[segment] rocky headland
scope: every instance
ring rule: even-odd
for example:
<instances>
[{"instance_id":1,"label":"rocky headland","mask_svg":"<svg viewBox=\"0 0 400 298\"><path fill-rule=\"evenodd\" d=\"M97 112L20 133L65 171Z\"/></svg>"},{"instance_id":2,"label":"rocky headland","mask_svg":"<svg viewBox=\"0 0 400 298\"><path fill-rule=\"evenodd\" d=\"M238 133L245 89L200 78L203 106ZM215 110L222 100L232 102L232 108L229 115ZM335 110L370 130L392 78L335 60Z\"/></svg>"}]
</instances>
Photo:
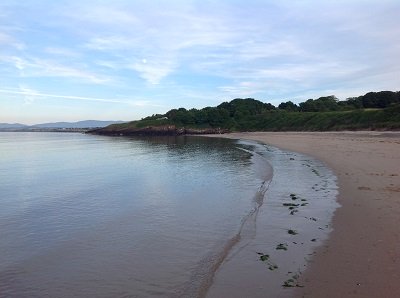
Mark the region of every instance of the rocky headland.
<instances>
[{"instance_id":1,"label":"rocky headland","mask_svg":"<svg viewBox=\"0 0 400 298\"><path fill-rule=\"evenodd\" d=\"M215 128L200 129L180 127L173 125L152 126L140 127L141 128L136 127L121 125L110 125L110 126L103 128L96 129L88 131L87 133L100 135L119 136L168 136L187 135L210 134L223 134L229 131L225 129Z\"/></svg>"}]
</instances>

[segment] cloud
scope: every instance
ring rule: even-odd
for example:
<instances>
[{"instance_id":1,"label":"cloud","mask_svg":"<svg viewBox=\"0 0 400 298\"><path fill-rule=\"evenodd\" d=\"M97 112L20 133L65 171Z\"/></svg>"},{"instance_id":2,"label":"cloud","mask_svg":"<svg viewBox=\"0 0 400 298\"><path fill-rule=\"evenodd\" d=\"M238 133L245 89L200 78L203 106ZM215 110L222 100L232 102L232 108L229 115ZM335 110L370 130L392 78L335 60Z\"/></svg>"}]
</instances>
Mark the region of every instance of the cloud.
<instances>
[{"instance_id":1,"label":"cloud","mask_svg":"<svg viewBox=\"0 0 400 298\"><path fill-rule=\"evenodd\" d=\"M132 8L130 12L124 11L125 19L131 25L130 30L122 30L119 25L108 24L107 33L99 35L96 30L84 45L86 49L100 52L111 57L113 61L112 65L121 67L118 69L131 69L138 73L141 78L152 85L161 83L162 79L174 73L186 59L196 59L196 55L202 55L201 51L213 46L219 47L228 43L235 38L236 34L223 19L216 18L212 16L198 14L193 11L186 12L187 8L173 10L169 8L155 10L145 7L141 9L141 14L134 15L136 9ZM106 14L106 10L101 9L95 13L96 17L89 17L90 22L103 26L103 20L99 16L99 11ZM123 13L117 7L111 8L113 14ZM142 59L147 59L149 63L142 63Z\"/></svg>"},{"instance_id":2,"label":"cloud","mask_svg":"<svg viewBox=\"0 0 400 298\"><path fill-rule=\"evenodd\" d=\"M28 105L32 104L38 97L38 93L34 90L26 86L20 84L19 87L19 91L16 91L16 93L11 93L14 94L18 94L23 95L24 103ZM1 89L0 91L1 93Z\"/></svg>"},{"instance_id":3,"label":"cloud","mask_svg":"<svg viewBox=\"0 0 400 298\"><path fill-rule=\"evenodd\" d=\"M84 46L89 49L101 51L116 51L130 49L135 49L137 44L137 39L133 37L126 36L112 35L107 36L98 36L90 38L88 42Z\"/></svg>"},{"instance_id":4,"label":"cloud","mask_svg":"<svg viewBox=\"0 0 400 298\"><path fill-rule=\"evenodd\" d=\"M82 23L82 24L98 26L109 28L109 27L121 29L129 31L134 26L140 22L139 18L135 16L135 13L125 7L121 6L117 3L104 5L100 3L95 4L84 1L85 2L72 2L72 4L63 7L63 10L58 12L63 16L71 20L74 20L74 23Z\"/></svg>"},{"instance_id":5,"label":"cloud","mask_svg":"<svg viewBox=\"0 0 400 298\"><path fill-rule=\"evenodd\" d=\"M18 50L22 50L25 48L25 44L16 40L13 36L10 35L3 32L0 32L0 45L2 45L2 47L12 47Z\"/></svg>"},{"instance_id":6,"label":"cloud","mask_svg":"<svg viewBox=\"0 0 400 298\"><path fill-rule=\"evenodd\" d=\"M70 58L77 58L81 57L82 54L69 48L53 47L46 47L44 50L45 53L59 57Z\"/></svg>"},{"instance_id":7,"label":"cloud","mask_svg":"<svg viewBox=\"0 0 400 298\"><path fill-rule=\"evenodd\" d=\"M351 0L325 1L265 1L251 0L247 2L222 0L218 1L163 1L128 0L108 1L44 1L34 5L32 1L1 5L0 33L2 86L22 86L17 91L36 96L33 88L42 89L48 78L56 78L51 81L53 93L70 93L64 87L75 88L84 94L121 94L122 101L138 107L162 104L172 108L178 105L190 106L212 105L220 98L248 97L264 98L295 98L333 91L344 94L379 88L394 89L400 85L400 28L397 24L400 14L400 3L394 0L372 1Z\"/></svg>"},{"instance_id":8,"label":"cloud","mask_svg":"<svg viewBox=\"0 0 400 298\"><path fill-rule=\"evenodd\" d=\"M0 61L2 61L11 64L20 71L20 76L25 77L57 77L70 78L77 79L96 84L103 84L111 81L112 79L106 76L96 74L90 71L85 70L82 65L81 68L64 65L60 63L53 60L44 59L38 58L23 58L16 56L0 56Z\"/></svg>"},{"instance_id":9,"label":"cloud","mask_svg":"<svg viewBox=\"0 0 400 298\"><path fill-rule=\"evenodd\" d=\"M135 106L159 106L157 105L153 105L150 101L142 100L117 99L107 98L102 98L90 97L67 95L51 94L38 92L30 88L21 85L18 90L12 89L0 89L0 93L12 94L19 95L23 95L27 103L31 103L35 100L43 98L65 99L70 100L79 100L96 102L109 103L121 104Z\"/></svg>"},{"instance_id":10,"label":"cloud","mask_svg":"<svg viewBox=\"0 0 400 298\"><path fill-rule=\"evenodd\" d=\"M143 58L142 60L132 64L127 67L140 73L138 74L149 83L155 85L159 84L162 79L167 76L172 72L173 72L176 66L172 59L156 60L152 60L148 61L147 59Z\"/></svg>"},{"instance_id":11,"label":"cloud","mask_svg":"<svg viewBox=\"0 0 400 298\"><path fill-rule=\"evenodd\" d=\"M88 82L99 84L103 84L111 81L111 78L93 73L82 68L72 67L60 64L54 61L50 60L38 59L34 59L29 65L31 69L31 72L26 74L29 76L41 76L60 77L64 77L78 79L82 79Z\"/></svg>"}]
</instances>

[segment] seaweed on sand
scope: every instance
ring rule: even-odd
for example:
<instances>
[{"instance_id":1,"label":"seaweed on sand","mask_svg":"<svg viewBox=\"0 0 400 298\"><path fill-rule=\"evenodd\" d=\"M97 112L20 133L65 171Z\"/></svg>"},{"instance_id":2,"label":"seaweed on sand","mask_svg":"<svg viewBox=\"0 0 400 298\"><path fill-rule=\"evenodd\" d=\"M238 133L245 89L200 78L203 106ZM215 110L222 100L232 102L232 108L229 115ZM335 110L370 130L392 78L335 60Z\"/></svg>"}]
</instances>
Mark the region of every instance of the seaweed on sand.
<instances>
[{"instance_id":1,"label":"seaweed on sand","mask_svg":"<svg viewBox=\"0 0 400 298\"><path fill-rule=\"evenodd\" d=\"M284 251L288 250L288 246L287 243L281 243L276 246L276 250L286 250Z\"/></svg>"},{"instance_id":2,"label":"seaweed on sand","mask_svg":"<svg viewBox=\"0 0 400 298\"><path fill-rule=\"evenodd\" d=\"M270 256L267 254L262 253L258 252L256 253L260 256L259 258L260 260L267 263L268 267L269 270L273 271L279 268L278 267L275 263L274 263L269 260Z\"/></svg>"}]
</instances>

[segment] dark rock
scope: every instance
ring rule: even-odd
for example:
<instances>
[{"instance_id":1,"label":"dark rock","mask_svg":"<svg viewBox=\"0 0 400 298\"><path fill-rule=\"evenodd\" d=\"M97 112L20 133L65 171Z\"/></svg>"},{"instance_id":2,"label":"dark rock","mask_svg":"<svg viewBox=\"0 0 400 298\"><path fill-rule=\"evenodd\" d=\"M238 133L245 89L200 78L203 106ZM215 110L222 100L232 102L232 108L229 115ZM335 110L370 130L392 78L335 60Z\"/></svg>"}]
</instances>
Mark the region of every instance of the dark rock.
<instances>
[{"instance_id":1,"label":"dark rock","mask_svg":"<svg viewBox=\"0 0 400 298\"><path fill-rule=\"evenodd\" d=\"M113 127L111 126L99 129L88 131L88 133L101 135L118 136L167 136L188 135L211 134L220 134L228 132L228 130L217 128L202 129L186 128L178 128L174 125L166 125L162 126L151 126L139 128L127 128Z\"/></svg>"}]
</instances>

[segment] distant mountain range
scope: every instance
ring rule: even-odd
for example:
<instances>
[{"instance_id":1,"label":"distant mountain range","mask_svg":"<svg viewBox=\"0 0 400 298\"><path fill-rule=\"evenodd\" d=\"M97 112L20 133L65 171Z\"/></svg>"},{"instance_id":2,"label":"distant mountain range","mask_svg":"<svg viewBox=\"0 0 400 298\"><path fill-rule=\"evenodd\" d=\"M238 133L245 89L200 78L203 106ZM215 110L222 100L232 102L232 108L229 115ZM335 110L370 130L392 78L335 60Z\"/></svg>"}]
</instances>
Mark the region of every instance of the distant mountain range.
<instances>
[{"instance_id":1,"label":"distant mountain range","mask_svg":"<svg viewBox=\"0 0 400 298\"><path fill-rule=\"evenodd\" d=\"M112 121L90 120L83 120L85 121L71 122L63 122L45 123L33 125L28 125L17 123L9 124L11 123L0 123L0 130L25 130L46 129L77 129L94 128L98 128L105 127L109 125L114 124L122 123L125 121Z\"/></svg>"},{"instance_id":2,"label":"distant mountain range","mask_svg":"<svg viewBox=\"0 0 400 298\"><path fill-rule=\"evenodd\" d=\"M0 123L0 129L20 129L25 128L30 126L28 126L23 124L17 123L10 124L8 123Z\"/></svg>"}]
</instances>

